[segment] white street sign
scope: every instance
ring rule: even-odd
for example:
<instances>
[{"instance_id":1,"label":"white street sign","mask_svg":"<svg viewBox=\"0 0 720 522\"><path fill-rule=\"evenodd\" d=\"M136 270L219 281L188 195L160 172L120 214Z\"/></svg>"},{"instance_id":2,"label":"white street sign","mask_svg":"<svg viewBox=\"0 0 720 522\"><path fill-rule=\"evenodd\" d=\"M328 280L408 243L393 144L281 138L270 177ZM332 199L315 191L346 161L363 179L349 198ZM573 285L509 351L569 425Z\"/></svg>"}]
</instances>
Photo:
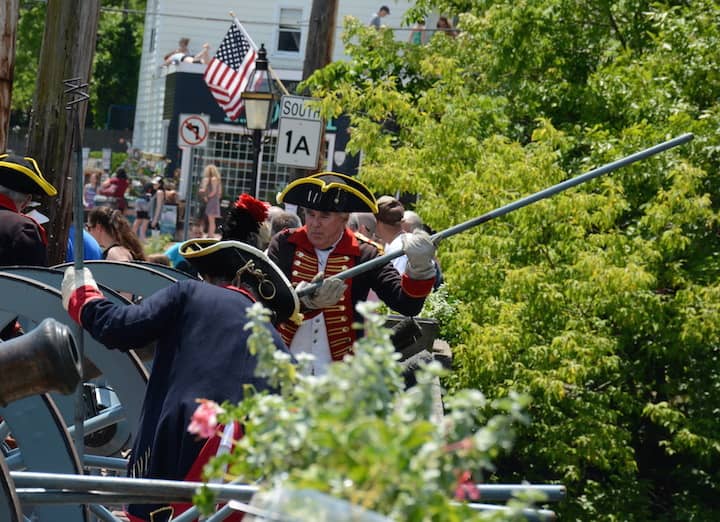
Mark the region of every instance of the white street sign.
<instances>
[{"instance_id":1,"label":"white street sign","mask_svg":"<svg viewBox=\"0 0 720 522\"><path fill-rule=\"evenodd\" d=\"M283 96L281 100L278 133L278 142L276 151L276 163L289 166L312 169L316 169L324 126L324 122L320 116L319 110L308 107L308 103L314 98L295 96Z\"/></svg>"},{"instance_id":2,"label":"white street sign","mask_svg":"<svg viewBox=\"0 0 720 522\"><path fill-rule=\"evenodd\" d=\"M179 114L178 141L178 148L189 147L206 147L207 143L207 139L209 132L209 116L196 114Z\"/></svg>"}]
</instances>

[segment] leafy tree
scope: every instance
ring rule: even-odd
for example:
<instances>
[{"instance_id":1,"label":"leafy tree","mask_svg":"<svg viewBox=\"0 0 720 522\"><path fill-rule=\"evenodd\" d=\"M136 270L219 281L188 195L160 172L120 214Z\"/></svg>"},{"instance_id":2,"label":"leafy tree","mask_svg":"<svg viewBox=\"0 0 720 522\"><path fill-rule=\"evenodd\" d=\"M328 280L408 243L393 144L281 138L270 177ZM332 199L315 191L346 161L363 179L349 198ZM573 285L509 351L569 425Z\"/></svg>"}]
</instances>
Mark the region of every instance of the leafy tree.
<instances>
[{"instance_id":1,"label":"leafy tree","mask_svg":"<svg viewBox=\"0 0 720 522\"><path fill-rule=\"evenodd\" d=\"M108 108L113 105L134 105L136 96L142 45L142 38L146 0L109 0L103 2L99 24L97 46L90 88L91 104L87 124L104 128L108 118ZM31 110L45 19L46 3L34 1L21 2L17 36L15 74L12 97L13 124L26 124Z\"/></svg>"},{"instance_id":2,"label":"leafy tree","mask_svg":"<svg viewBox=\"0 0 720 522\"><path fill-rule=\"evenodd\" d=\"M441 243L439 253L450 295L458 301L451 331L460 338L454 345L456 369L446 382L450 388L477 387L490 397L503 397L512 389L532 394L532 424L522 432L518 451L499 465L496 480L560 481L568 486L569 497L560 510L560 518L583 520L713 520L720 488L720 423L714 409L720 401L718 251L718 143L720 84L717 80L719 13L715 2L568 1L468 2L420 0L408 20L433 10L460 15L457 38L436 35L423 47L393 42L389 30L371 31L356 20L347 21L344 37L351 60L318 71L306 81L327 114L349 113L352 121L351 147L364 152L362 178L380 193L408 191L420 194L417 210L436 230L445 228L683 132L694 132L695 141L533 205Z\"/></svg>"}]
</instances>

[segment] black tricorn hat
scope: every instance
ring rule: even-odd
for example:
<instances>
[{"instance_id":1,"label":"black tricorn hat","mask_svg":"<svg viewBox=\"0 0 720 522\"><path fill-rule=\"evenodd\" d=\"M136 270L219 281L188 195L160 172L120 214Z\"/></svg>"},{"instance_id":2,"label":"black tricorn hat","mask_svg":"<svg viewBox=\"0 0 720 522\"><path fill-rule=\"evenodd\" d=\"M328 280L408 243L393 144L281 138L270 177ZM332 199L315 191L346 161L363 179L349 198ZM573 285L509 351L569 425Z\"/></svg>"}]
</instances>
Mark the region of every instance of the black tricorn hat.
<instances>
[{"instance_id":1,"label":"black tricorn hat","mask_svg":"<svg viewBox=\"0 0 720 522\"><path fill-rule=\"evenodd\" d=\"M378 213L377 205L373 194L361 183L352 177L342 174L331 172L323 172L298 179L290 183L278 197L278 202L293 204L306 208L322 211L337 212L367 212Z\"/></svg>"},{"instance_id":2,"label":"black tricorn hat","mask_svg":"<svg viewBox=\"0 0 720 522\"><path fill-rule=\"evenodd\" d=\"M277 324L289 320L297 321L299 314L299 301L289 281L281 271L263 252L252 246L238 241L221 241L210 238L189 240L180 245L179 253L192 264L200 274L226 278L238 287L243 286L250 288L254 295L268 308L274 312L273 323Z\"/></svg>"},{"instance_id":3,"label":"black tricorn hat","mask_svg":"<svg viewBox=\"0 0 720 522\"><path fill-rule=\"evenodd\" d=\"M23 157L6 154L0 154L0 185L23 194L32 194L39 195L46 194L54 197L57 193L56 189L44 178L35 160L29 157Z\"/></svg>"}]
</instances>

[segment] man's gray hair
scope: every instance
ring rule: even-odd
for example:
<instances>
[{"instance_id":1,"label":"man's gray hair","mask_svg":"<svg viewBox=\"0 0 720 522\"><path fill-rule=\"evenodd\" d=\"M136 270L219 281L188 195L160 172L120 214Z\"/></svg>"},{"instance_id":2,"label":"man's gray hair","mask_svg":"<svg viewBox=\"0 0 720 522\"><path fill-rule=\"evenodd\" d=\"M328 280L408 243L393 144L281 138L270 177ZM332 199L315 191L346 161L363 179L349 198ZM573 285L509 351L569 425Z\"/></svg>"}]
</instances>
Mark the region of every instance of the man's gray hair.
<instances>
[{"instance_id":1,"label":"man's gray hair","mask_svg":"<svg viewBox=\"0 0 720 522\"><path fill-rule=\"evenodd\" d=\"M271 237L283 230L286 229L296 228L302 226L301 219L295 214L287 211L283 211L276 214L271 220L270 231Z\"/></svg>"},{"instance_id":2,"label":"man's gray hair","mask_svg":"<svg viewBox=\"0 0 720 522\"><path fill-rule=\"evenodd\" d=\"M371 236L376 232L377 221L373 213L369 212L355 212L350 215L350 219L348 225L349 228L354 231L359 231L360 226L364 226Z\"/></svg>"},{"instance_id":3,"label":"man's gray hair","mask_svg":"<svg viewBox=\"0 0 720 522\"><path fill-rule=\"evenodd\" d=\"M420 216L414 211L406 210L404 213L402 221L403 230L407 232L412 232L418 229L423 228L423 222Z\"/></svg>"}]
</instances>

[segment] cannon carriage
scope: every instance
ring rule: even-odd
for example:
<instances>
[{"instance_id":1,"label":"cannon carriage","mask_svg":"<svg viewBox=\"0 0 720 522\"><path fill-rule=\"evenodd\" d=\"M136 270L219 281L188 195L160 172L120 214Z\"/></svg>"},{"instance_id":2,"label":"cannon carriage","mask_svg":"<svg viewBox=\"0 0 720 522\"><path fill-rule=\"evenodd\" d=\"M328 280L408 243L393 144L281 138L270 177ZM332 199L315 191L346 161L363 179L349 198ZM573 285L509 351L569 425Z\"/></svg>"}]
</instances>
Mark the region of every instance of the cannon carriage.
<instances>
[{"instance_id":1,"label":"cannon carriage","mask_svg":"<svg viewBox=\"0 0 720 522\"><path fill-rule=\"evenodd\" d=\"M83 331L84 359L82 363L85 377L83 398L85 403L84 448L76 448L73 440L76 400L66 394L78 383L79 375L54 365L55 372L37 373L24 368L15 359L5 358L11 344L31 355L20 359L38 361L47 359L49 350L38 348L42 323L50 318L65 331L65 339L57 338L44 344L64 345L68 360L78 359L71 337L80 333L62 307L60 289L64 266L54 268L8 267L0 270L0 295L8 296L0 302L0 330L18 318L28 334L0 345L0 372L12 371L19 378L4 380L0 385L0 401L8 396L7 404L0 405L0 440L13 440L12 447L4 443L0 458L0 522L31 519L40 521L63 520L71 521L116 520L107 507L145 499L149 501L190 501L197 485L179 482L124 478L127 464L126 456L136 431L152 356L152 347L142 347L126 353L107 349ZM190 275L150 263L87 262L105 296L115 302L130 305L127 295L138 300ZM507 500L518 489L541 488L551 501L561 499L565 490L560 486L479 486L485 500ZM422 329L402 341L408 360L417 360L417 354L432 344L435 326L422 322ZM218 498L247 502L256 490L248 486L215 485ZM526 513L529 519L548 519L553 513L545 509ZM497 509L502 507L489 504L476 504L477 509ZM226 509L211 520L223 520L230 512ZM193 520L191 512L175 520Z\"/></svg>"}]
</instances>

